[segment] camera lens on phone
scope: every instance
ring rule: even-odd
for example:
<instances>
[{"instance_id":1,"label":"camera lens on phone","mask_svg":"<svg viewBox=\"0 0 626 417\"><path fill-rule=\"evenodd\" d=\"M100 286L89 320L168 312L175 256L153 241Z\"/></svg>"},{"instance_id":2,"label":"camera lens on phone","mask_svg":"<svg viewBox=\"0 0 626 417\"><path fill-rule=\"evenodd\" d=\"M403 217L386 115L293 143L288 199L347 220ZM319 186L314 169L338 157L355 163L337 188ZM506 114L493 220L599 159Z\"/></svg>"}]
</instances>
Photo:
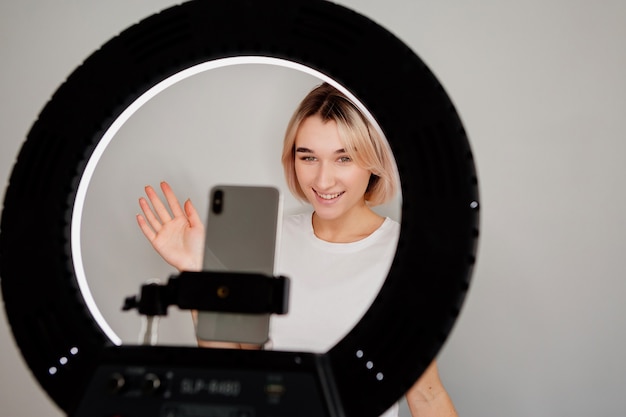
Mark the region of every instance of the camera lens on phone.
<instances>
[{"instance_id":1,"label":"camera lens on phone","mask_svg":"<svg viewBox=\"0 0 626 417\"><path fill-rule=\"evenodd\" d=\"M222 213L223 207L223 190L218 189L214 191L212 202L212 209L213 213L218 214Z\"/></svg>"}]
</instances>

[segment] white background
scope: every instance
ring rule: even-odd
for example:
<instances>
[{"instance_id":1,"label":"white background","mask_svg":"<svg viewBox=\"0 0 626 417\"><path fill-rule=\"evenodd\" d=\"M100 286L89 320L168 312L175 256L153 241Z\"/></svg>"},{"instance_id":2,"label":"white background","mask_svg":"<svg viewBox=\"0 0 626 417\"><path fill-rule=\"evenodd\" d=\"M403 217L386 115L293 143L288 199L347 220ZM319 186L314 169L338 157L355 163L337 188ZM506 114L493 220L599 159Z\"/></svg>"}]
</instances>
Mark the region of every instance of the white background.
<instances>
[{"instance_id":1,"label":"white background","mask_svg":"<svg viewBox=\"0 0 626 417\"><path fill-rule=\"evenodd\" d=\"M479 172L482 223L478 262L467 303L439 358L442 378L462 416L613 416L623 414L623 394L626 390L626 308L622 300L626 295L626 271L621 252L626 246L626 204L622 184L626 176L623 122L626 111L626 47L626 5L619 1L582 2L565 0L514 2L443 2L348 0L339 2L375 20L407 43L432 69L455 102L471 140ZM53 2L27 1L0 3L0 175L5 185L20 146L40 110L61 82L94 50L128 26L174 3L155 0L92 2L63 1ZM0 324L0 403L6 416L61 415L31 376L13 342L2 309Z\"/></svg>"}]
</instances>

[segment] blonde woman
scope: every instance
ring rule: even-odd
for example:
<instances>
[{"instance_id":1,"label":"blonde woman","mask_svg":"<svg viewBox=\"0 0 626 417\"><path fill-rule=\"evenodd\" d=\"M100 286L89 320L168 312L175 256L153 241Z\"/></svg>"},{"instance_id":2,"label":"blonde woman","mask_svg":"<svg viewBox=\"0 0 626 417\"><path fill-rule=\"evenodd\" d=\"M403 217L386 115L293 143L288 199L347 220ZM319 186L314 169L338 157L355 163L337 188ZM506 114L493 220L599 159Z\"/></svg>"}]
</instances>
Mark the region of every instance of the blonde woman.
<instances>
[{"instance_id":1,"label":"blonde woman","mask_svg":"<svg viewBox=\"0 0 626 417\"><path fill-rule=\"evenodd\" d=\"M325 82L311 91L302 101L289 122L285 135L282 158L287 183L293 195L313 206L311 211L284 219L277 271L291 278L292 286L289 315L272 317L271 337L274 349L291 350L326 351L342 337L361 316L382 285L394 254L400 228L398 223L373 211L372 207L389 201L398 191L393 159L385 141L347 96ZM188 199L182 207L167 183L162 183L161 187L172 216L151 186L146 187L147 200L140 197L139 204L144 214L137 216L139 227L158 253L169 263L180 270L201 270L205 229L196 210ZM454 407L440 380L434 361L406 395L412 416L456 416ZM398 406L394 405L382 416L389 417L398 416Z\"/></svg>"}]
</instances>

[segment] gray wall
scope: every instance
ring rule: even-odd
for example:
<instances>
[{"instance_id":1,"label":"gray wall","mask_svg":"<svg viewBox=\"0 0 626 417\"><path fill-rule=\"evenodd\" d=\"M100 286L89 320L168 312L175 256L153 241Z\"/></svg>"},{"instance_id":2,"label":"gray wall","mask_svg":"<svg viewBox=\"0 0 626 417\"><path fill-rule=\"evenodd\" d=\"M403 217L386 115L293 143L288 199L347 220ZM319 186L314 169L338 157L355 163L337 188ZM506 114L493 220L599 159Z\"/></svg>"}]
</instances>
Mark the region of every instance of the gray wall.
<instances>
[{"instance_id":1,"label":"gray wall","mask_svg":"<svg viewBox=\"0 0 626 417\"><path fill-rule=\"evenodd\" d=\"M621 189L626 173L622 120L626 111L626 48L626 5L618 1L585 2L564 0L516 2L439 2L348 0L338 2L357 10L391 30L421 56L441 80L454 101L469 132L478 166L482 200L482 227L478 262L470 293L459 320L439 357L442 377L462 416L620 416L626 386L626 362L621 354L626 350L626 307L621 301L626 295L625 269L620 250L626 247L626 200ZM51 3L28 1L0 3L0 178L4 187L21 143L43 105L68 74L97 47L133 23L173 3L163 0ZM0 402L4 416L61 415L31 376L13 342L2 309L0 323ZM139 181L156 183L163 178L184 184L190 179L172 169L158 177ZM293 82L304 89L308 80ZM128 230L134 229L131 209ZM116 213L120 222L128 214Z\"/></svg>"}]
</instances>

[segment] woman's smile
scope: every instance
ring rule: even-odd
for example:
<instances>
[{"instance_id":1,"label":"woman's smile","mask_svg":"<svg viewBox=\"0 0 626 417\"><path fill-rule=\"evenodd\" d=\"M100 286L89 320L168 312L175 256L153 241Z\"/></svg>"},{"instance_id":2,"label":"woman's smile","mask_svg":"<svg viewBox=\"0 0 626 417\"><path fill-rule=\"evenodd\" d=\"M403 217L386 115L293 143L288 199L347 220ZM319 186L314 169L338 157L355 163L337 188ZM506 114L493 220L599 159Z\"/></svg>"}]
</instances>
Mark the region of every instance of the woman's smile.
<instances>
[{"instance_id":1,"label":"woman's smile","mask_svg":"<svg viewBox=\"0 0 626 417\"><path fill-rule=\"evenodd\" d=\"M314 189L313 188L314 193L320 198L323 200L328 201L332 201L338 198L344 194L344 192L332 193L333 194L327 193L321 193Z\"/></svg>"}]
</instances>

